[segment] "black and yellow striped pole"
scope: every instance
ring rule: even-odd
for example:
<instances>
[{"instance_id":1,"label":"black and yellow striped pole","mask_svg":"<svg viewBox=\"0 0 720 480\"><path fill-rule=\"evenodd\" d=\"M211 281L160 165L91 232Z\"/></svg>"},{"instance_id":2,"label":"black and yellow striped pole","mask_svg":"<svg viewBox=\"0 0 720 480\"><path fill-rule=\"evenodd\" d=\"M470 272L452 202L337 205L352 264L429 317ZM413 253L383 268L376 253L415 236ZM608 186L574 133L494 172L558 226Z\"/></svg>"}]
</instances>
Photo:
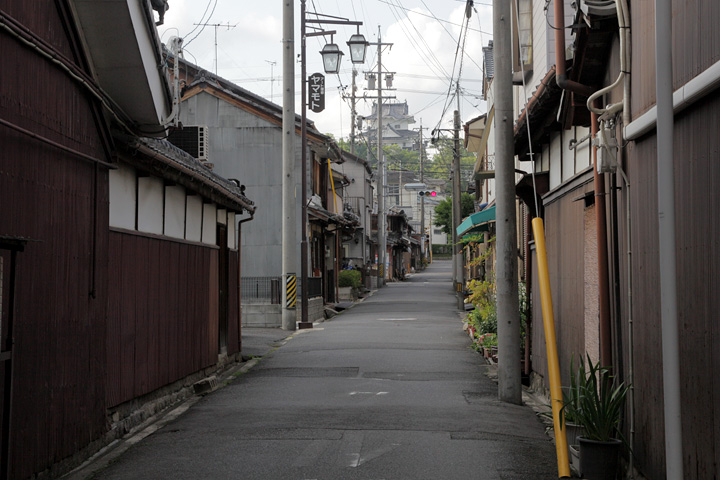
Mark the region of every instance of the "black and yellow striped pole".
<instances>
[{"instance_id":1,"label":"black and yellow striped pole","mask_svg":"<svg viewBox=\"0 0 720 480\"><path fill-rule=\"evenodd\" d=\"M285 303L287 309L296 309L297 291L297 281L295 273L290 273L286 275Z\"/></svg>"}]
</instances>

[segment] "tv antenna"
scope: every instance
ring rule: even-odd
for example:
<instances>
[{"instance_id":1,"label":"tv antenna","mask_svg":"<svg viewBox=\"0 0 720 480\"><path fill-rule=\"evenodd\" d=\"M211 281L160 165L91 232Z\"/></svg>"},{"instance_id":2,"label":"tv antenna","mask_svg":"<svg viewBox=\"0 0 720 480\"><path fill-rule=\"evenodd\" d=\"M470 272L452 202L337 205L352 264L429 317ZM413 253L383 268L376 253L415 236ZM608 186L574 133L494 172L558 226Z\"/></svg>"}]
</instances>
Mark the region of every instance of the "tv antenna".
<instances>
[{"instance_id":1,"label":"tv antenna","mask_svg":"<svg viewBox=\"0 0 720 480\"><path fill-rule=\"evenodd\" d=\"M274 74L273 76L274 67L277 63L278 62L265 60L265 62L269 63L271 68L271 72L270 81L271 91L270 100L272 103L273 99L273 92Z\"/></svg>"},{"instance_id":2,"label":"tv antenna","mask_svg":"<svg viewBox=\"0 0 720 480\"><path fill-rule=\"evenodd\" d=\"M215 75L217 75L218 62L217 47L218 47L217 34L218 27L227 27L227 30L237 27L237 24L231 26L228 21L226 24L218 23L213 24L209 23L195 23L194 25L205 27L209 26L214 27L214 36L215 58Z\"/></svg>"}]
</instances>

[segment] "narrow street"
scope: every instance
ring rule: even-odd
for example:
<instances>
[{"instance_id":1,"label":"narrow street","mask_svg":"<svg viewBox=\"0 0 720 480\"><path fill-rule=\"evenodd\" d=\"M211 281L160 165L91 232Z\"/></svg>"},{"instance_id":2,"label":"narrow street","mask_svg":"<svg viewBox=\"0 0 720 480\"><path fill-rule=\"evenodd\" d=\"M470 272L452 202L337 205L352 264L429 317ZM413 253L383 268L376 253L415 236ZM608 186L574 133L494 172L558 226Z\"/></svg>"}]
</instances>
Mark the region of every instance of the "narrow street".
<instances>
[{"instance_id":1,"label":"narrow street","mask_svg":"<svg viewBox=\"0 0 720 480\"><path fill-rule=\"evenodd\" d=\"M93 479L290 479L297 480L382 479L447 479L520 480L557 478L554 446L531 408L498 402L496 384L485 374L488 367L473 349L462 327L451 288L451 262L439 261L404 282L389 284L344 313L309 330L297 332L245 374L196 403L175 420L143 439Z\"/></svg>"}]
</instances>

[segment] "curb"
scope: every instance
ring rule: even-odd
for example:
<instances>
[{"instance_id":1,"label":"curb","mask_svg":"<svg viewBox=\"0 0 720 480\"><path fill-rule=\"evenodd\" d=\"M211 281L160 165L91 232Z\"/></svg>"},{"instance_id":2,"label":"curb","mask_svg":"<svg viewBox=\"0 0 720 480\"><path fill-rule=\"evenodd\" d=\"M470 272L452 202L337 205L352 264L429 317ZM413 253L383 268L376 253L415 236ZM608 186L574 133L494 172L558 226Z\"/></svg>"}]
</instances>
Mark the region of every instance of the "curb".
<instances>
[{"instance_id":1,"label":"curb","mask_svg":"<svg viewBox=\"0 0 720 480\"><path fill-rule=\"evenodd\" d=\"M245 362L229 365L226 369L204 378L194 384L196 393L167 410L154 415L121 438L113 441L99 450L80 465L60 478L64 480L88 480L104 469L135 445L173 421L182 415L205 396L223 388L231 381L241 375L246 373L259 363L262 357L255 357ZM284 345L290 340L305 330L297 330L279 342L278 346L267 352L267 356Z\"/></svg>"}]
</instances>

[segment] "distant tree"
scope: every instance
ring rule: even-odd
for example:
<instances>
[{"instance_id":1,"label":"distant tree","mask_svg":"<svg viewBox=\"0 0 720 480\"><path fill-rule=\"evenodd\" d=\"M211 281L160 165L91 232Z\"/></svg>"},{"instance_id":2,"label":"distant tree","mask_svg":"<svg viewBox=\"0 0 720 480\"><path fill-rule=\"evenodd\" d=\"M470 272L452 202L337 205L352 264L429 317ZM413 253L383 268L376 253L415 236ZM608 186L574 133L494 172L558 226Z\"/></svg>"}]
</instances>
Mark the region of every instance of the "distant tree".
<instances>
[{"instance_id":1,"label":"distant tree","mask_svg":"<svg viewBox=\"0 0 720 480\"><path fill-rule=\"evenodd\" d=\"M440 227L443 232L448 235L452 235L452 198L449 197L439 202L439 203L435 208L435 225ZM474 202L473 197L469 194L465 192L461 194L461 218L465 218L474 212Z\"/></svg>"},{"instance_id":2,"label":"distant tree","mask_svg":"<svg viewBox=\"0 0 720 480\"><path fill-rule=\"evenodd\" d=\"M387 168L393 170L408 170L414 172L419 172L419 152L405 149L397 145L388 145L383 147L383 150L387 164Z\"/></svg>"},{"instance_id":3,"label":"distant tree","mask_svg":"<svg viewBox=\"0 0 720 480\"><path fill-rule=\"evenodd\" d=\"M431 161L426 161L424 169L426 177L446 180L450 180L450 174L454 159L454 141L450 138L444 137L438 139L435 145L437 152L433 157ZM474 165L476 161L476 156L465 149L461 141L460 152L461 190L466 190L468 182L472 175Z\"/></svg>"}]
</instances>

